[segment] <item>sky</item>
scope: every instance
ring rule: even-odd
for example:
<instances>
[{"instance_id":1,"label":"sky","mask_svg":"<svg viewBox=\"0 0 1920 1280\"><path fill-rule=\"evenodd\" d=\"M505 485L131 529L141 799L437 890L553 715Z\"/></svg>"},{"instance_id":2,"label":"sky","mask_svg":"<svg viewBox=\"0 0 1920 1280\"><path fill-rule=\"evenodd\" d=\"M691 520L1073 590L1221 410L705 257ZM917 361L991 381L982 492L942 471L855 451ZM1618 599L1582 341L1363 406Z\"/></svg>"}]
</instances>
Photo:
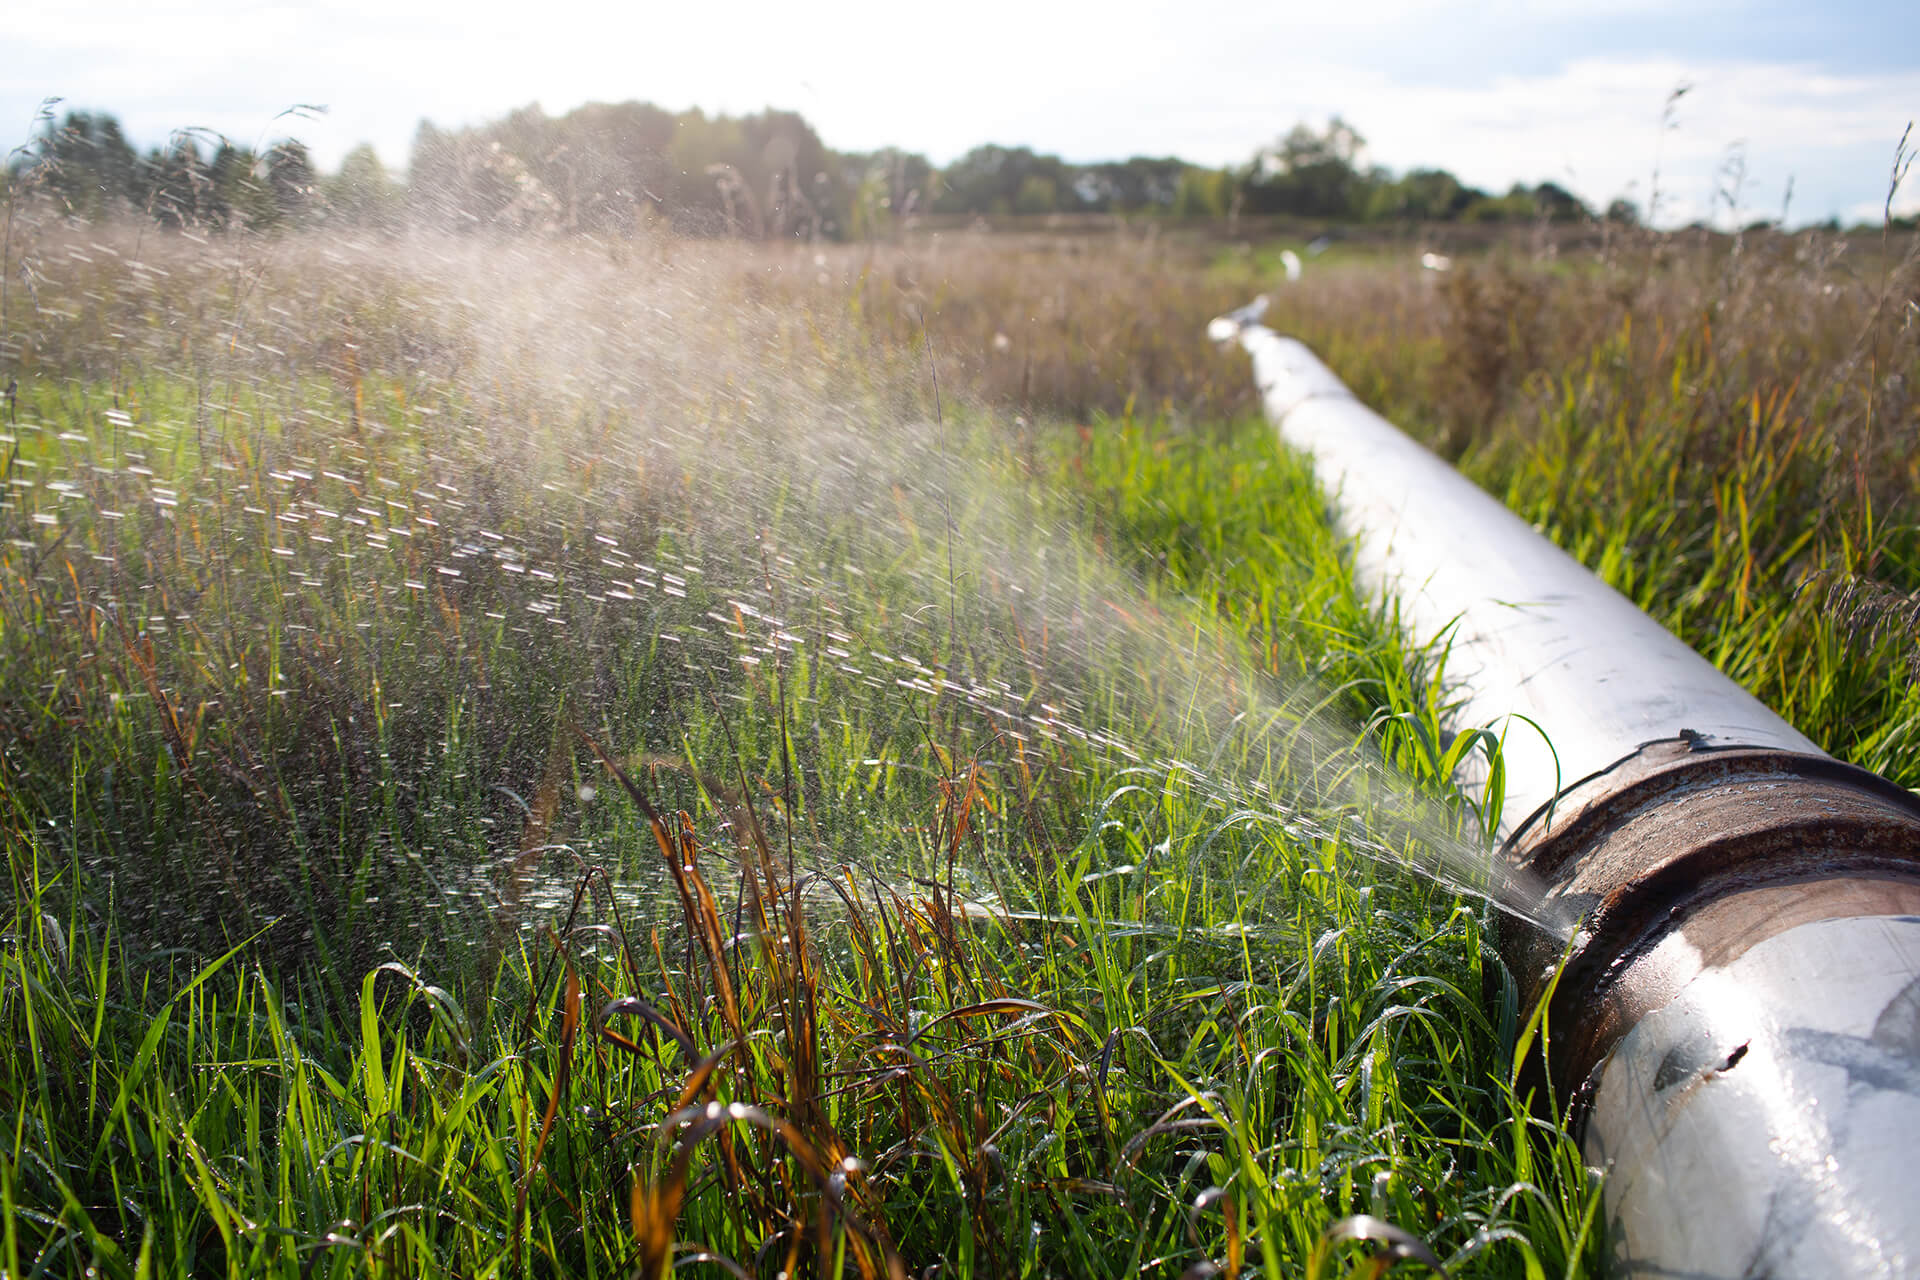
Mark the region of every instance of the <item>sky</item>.
<instances>
[{"instance_id":1,"label":"sky","mask_svg":"<svg viewBox=\"0 0 1920 1280\"><path fill-rule=\"evenodd\" d=\"M80 0L76 6L13 5L0 67L0 144L24 142L41 99L115 113L143 148L182 126L202 126L248 144L297 135L329 170L352 145L370 141L390 168L403 168L417 123L477 124L533 102L555 116L585 102L636 100L738 114L771 106L798 111L838 150L902 146L943 164L981 142L1029 146L1079 161L1172 154L1206 165L1239 164L1296 124L1341 115L1368 140L1363 160L1395 170L1441 166L1488 190L1554 180L1599 206L1624 195L1669 224L1764 219L1878 221L1902 128L1920 117L1920 2L1852 0L1820 7L1802 0L1483 0L1479 3L1104 0L1101 4L1000 0L938 5L740 0L422 4L411 0L329 0L299 5L187 0ZM1920 212L1920 171L1895 194L1895 213ZM279 116L299 103L327 108L318 118Z\"/></svg>"}]
</instances>

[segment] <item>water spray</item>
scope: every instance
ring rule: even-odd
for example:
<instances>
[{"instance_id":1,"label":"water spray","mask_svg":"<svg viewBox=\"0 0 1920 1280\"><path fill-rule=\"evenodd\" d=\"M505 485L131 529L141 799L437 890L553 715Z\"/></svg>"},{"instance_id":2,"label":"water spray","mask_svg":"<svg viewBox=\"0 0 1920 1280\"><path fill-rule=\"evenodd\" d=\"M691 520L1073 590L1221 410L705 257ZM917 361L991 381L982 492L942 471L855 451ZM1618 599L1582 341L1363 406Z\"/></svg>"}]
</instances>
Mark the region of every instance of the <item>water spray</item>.
<instances>
[{"instance_id":1,"label":"water spray","mask_svg":"<svg viewBox=\"0 0 1920 1280\"><path fill-rule=\"evenodd\" d=\"M1504 929L1503 948L1527 1009L1539 1011L1547 1051L1534 1079L1539 1105L1561 1109L1591 1162L1606 1171L1605 1208L1614 1262L1628 1276L1920 1275L1920 1181L1911 1174L1920 1131L1920 799L1876 775L1834 759L1466 478L1367 408L1304 346L1261 325L1258 305L1212 322L1208 335L1249 352L1267 415L1284 441L1312 457L1365 588L1397 598L1402 623L1419 638L1445 636L1456 727L1501 733L1505 774L1500 857L1510 887L1562 930Z\"/></svg>"}]
</instances>

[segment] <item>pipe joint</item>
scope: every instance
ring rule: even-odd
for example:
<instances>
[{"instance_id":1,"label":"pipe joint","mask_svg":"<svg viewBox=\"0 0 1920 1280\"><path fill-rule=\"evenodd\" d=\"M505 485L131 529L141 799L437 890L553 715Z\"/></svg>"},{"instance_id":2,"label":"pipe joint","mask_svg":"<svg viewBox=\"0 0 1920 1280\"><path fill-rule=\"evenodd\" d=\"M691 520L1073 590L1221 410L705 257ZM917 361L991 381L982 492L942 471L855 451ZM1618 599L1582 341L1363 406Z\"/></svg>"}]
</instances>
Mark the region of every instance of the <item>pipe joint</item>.
<instances>
[{"instance_id":1,"label":"pipe joint","mask_svg":"<svg viewBox=\"0 0 1920 1280\"><path fill-rule=\"evenodd\" d=\"M1509 947L1526 1008L1552 988L1548 1080L1577 1124L1583 1121L1603 1063L1623 1036L1647 1014L1666 1005L1705 970L1729 964L1754 945L1804 923L1836 917L1920 915L1920 799L1876 775L1832 758L1766 748L1709 745L1696 734L1648 743L1618 763L1577 783L1524 821L1502 849L1516 875L1541 888L1547 917L1568 922L1572 941L1532 932Z\"/></svg>"}]
</instances>

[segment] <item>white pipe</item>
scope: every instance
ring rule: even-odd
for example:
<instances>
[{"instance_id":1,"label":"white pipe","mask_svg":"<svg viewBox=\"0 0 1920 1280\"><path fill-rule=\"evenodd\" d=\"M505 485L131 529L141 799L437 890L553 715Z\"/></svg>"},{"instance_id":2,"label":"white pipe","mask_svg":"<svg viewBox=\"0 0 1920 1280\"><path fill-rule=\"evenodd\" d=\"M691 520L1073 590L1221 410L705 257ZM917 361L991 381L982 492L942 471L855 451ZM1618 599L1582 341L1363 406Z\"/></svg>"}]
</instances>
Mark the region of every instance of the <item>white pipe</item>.
<instances>
[{"instance_id":1,"label":"white pipe","mask_svg":"<svg viewBox=\"0 0 1920 1280\"><path fill-rule=\"evenodd\" d=\"M1523 827L1535 863L1559 861L1552 892L1595 906L1553 1006L1603 1047L1593 1081L1554 1082L1589 1099L1583 1151L1606 1172L1605 1210L1616 1270L1631 1277L1920 1277L1920 914L1920 866L1920 808L1910 794L1836 761L1492 498L1364 406L1302 345L1256 324L1258 308L1213 322L1210 334L1248 349L1267 413L1284 441L1310 455L1351 548L1358 582L1398 600L1401 619L1418 641L1446 637L1456 727L1503 727L1508 782L1503 835ZM1695 737L1772 751L1687 753ZM1558 799L1559 836L1527 818ZM1552 964L1522 984L1546 987Z\"/></svg>"},{"instance_id":2,"label":"white pipe","mask_svg":"<svg viewBox=\"0 0 1920 1280\"><path fill-rule=\"evenodd\" d=\"M1632 1277L1920 1277L1920 956L1920 918L1868 916L1808 923L1755 944L1731 963L1707 969L1669 1004L1643 1018L1606 1061L1588 1128L1585 1153L1609 1173L1605 1194L1616 1270Z\"/></svg>"},{"instance_id":3,"label":"white pipe","mask_svg":"<svg viewBox=\"0 0 1920 1280\"><path fill-rule=\"evenodd\" d=\"M1397 598L1402 622L1418 642L1449 635L1448 679L1459 727L1490 726L1503 735L1506 782L1503 835L1575 781L1613 765L1645 742L1692 733L1716 741L1818 753L1815 745L1615 591L1451 467L1362 404L1303 344L1255 324L1236 331L1250 355L1267 415L1284 441L1312 457L1318 481L1335 506L1338 529L1352 539L1355 578L1367 589Z\"/></svg>"}]
</instances>

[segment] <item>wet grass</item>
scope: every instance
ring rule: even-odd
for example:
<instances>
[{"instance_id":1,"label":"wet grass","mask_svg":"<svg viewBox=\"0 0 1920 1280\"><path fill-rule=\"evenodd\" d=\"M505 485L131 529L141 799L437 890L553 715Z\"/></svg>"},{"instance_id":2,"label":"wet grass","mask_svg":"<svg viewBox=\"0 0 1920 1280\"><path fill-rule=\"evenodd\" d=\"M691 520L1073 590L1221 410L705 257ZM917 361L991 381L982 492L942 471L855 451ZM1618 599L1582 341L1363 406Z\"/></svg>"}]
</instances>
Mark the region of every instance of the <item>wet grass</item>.
<instances>
[{"instance_id":1,"label":"wet grass","mask_svg":"<svg viewBox=\"0 0 1920 1280\"><path fill-rule=\"evenodd\" d=\"M351 868L364 891L343 922L304 905L224 959L152 951L153 931L234 917L232 900L208 918L78 842L32 803L36 776L15 773L8 841L16 894L7 1013L18 1043L4 1088L17 1116L7 1257L25 1271L389 1274L658 1272L670 1263L854 1275L944 1266L963 1274L1115 1274L1220 1268L1300 1273L1334 1218L1364 1212L1412 1224L1464 1272L1581 1264L1592 1189L1564 1141L1526 1117L1503 1070L1522 1040L1512 1001L1483 1010L1485 911L1354 848L1365 814L1287 805L1307 788L1265 738L1218 737L1191 707L1172 722L1136 678L1055 657L1050 684L1085 703L1074 726L1026 711L1030 757L1001 729L969 731L947 682L908 677L867 710L862 682L833 687L802 666L807 643L762 654L778 678L756 685L706 673L671 706L681 756L646 738L648 718L569 692L539 710L528 805L503 868L483 827L458 840L457 807L410 827L383 790L460 790L436 772L506 766L455 751L372 775L334 853L440 844L421 864ZM1045 441L1045 489L1097 496L1043 540L1116 605L1203 620L1224 611L1269 677L1303 667L1417 775L1439 711L1395 639L1349 590L1304 467L1276 455L1258 430L1177 441L1111 422ZM559 899L515 899L504 883L460 917L493 933L404 930L460 854L511 877L558 859ZM157 824L140 856L181 872L203 871L222 851L194 822L246 799L175 795L179 821ZM227 748L176 741L174 698L119 699L156 774ZM430 722L472 720L472 683L404 676L363 674L403 706L439 693ZM430 602L379 626L401 648L448 642L450 604ZM1095 547L1162 548L1155 585L1125 596ZM228 847L250 873L231 891L264 912L265 824ZM1129 642L1052 610L1039 624L1100 642L1106 661L1125 661ZM1133 762L1091 740L1100 734L1179 750ZM394 943L384 957L322 936L375 928ZM475 648L492 686L521 637ZM320 963L275 945L276 931L302 928ZM156 574L176 555L150 530L139 539ZM133 752L94 744L81 778ZM99 899L150 896L159 922ZM289 823L323 801L290 794ZM1444 796L1445 771L1426 761L1426 787ZM865 634L866 654L903 637ZM304 834L286 856L314 858Z\"/></svg>"},{"instance_id":2,"label":"wet grass","mask_svg":"<svg viewBox=\"0 0 1920 1280\"><path fill-rule=\"evenodd\" d=\"M1351 587L1307 471L1252 422L1245 365L1200 345L1203 321L1260 286L1257 255L1202 258L1154 240L996 254L988 243L797 254L650 244L193 240L51 226L37 230L38 310L6 335L22 384L6 434L0 558L0 830L8 849L0 1265L10 1274L928 1274L1369 1274L1395 1223L1458 1275L1586 1275L1598 1267L1597 1183L1512 1084L1539 1040L1488 944L1491 911L1433 878L1469 879L1487 797L1456 795L1438 664ZM1310 275L1275 308L1380 407L1416 428L1840 753L1911 780L1911 450L1899 255L1822 293L1830 263L1642 261L1629 246L1579 272L1487 261L1445 281L1377 261Z\"/></svg>"}]
</instances>

